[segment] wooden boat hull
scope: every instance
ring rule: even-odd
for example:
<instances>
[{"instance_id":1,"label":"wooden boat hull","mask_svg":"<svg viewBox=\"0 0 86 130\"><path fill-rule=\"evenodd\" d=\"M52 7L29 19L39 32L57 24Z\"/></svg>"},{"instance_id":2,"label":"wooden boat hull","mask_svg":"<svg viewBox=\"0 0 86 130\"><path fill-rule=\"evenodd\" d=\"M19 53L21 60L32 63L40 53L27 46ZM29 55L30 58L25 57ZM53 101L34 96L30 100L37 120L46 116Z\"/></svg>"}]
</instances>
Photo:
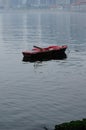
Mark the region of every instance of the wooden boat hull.
<instances>
[{"instance_id":1,"label":"wooden boat hull","mask_svg":"<svg viewBox=\"0 0 86 130\"><path fill-rule=\"evenodd\" d=\"M41 50L36 49L32 52L22 52L24 57L23 56L23 61L28 61L32 62L39 61L45 61L55 59L53 60L58 59L62 59L67 58L67 56L65 52L65 51L67 48L67 46L57 47L59 46L51 46L47 48L43 48L43 51Z\"/></svg>"}]
</instances>

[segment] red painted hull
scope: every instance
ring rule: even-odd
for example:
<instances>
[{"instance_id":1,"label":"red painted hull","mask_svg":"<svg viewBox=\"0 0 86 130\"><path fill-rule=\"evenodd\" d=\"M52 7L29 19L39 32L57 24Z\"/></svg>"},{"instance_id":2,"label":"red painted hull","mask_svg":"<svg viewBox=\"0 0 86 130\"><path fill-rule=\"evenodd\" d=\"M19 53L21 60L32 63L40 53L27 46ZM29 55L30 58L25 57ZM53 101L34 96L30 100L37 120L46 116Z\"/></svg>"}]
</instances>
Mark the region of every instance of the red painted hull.
<instances>
[{"instance_id":1,"label":"red painted hull","mask_svg":"<svg viewBox=\"0 0 86 130\"><path fill-rule=\"evenodd\" d=\"M53 59L61 59L66 58L65 49L66 51L67 47L66 45L62 46L50 46L45 48L41 48L37 47L32 49L32 51L26 51L22 52L22 53L24 57L23 56L23 61L41 61L46 60L50 59L48 60Z\"/></svg>"}]
</instances>

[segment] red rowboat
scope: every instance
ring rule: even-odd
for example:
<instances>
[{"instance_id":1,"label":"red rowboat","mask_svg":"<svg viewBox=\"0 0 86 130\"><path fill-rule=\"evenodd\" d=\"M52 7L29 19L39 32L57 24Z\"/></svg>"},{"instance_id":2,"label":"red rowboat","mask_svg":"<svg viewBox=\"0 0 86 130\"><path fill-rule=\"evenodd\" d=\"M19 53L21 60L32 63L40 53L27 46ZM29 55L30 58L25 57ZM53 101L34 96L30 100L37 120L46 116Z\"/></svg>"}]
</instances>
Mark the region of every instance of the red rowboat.
<instances>
[{"instance_id":1,"label":"red rowboat","mask_svg":"<svg viewBox=\"0 0 86 130\"><path fill-rule=\"evenodd\" d=\"M64 46L51 46L44 48L42 48L35 46L34 47L31 51L26 51L22 52L22 53L24 57L23 56L23 61L28 61L32 62L37 61L41 61L55 59L63 59L67 57L65 53L66 48L67 50L67 45L62 45Z\"/></svg>"}]
</instances>

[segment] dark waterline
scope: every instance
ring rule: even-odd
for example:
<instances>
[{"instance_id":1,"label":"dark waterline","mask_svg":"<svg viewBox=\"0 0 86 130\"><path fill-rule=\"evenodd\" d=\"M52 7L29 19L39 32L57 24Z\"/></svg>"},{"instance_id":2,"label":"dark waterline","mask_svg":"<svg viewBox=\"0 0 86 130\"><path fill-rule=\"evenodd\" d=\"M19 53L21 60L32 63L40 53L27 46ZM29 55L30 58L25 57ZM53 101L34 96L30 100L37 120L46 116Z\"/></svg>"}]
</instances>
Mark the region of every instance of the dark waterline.
<instances>
[{"instance_id":1,"label":"dark waterline","mask_svg":"<svg viewBox=\"0 0 86 130\"><path fill-rule=\"evenodd\" d=\"M3 130L20 130L18 129L25 130L41 130L45 127L50 128L48 129L53 129L55 124L58 124L67 121L79 119L86 118L86 59L86 13L82 13L54 12L42 12L38 13L34 12L25 12L27 13L21 12L11 12L9 13L1 13L0 16L0 63L1 61L0 68L0 129ZM68 57L64 60L55 60L40 62L31 63L22 61L23 56L21 51L32 49L33 45L43 46L54 45L62 45L64 44L68 45L68 49L66 52Z\"/></svg>"}]
</instances>

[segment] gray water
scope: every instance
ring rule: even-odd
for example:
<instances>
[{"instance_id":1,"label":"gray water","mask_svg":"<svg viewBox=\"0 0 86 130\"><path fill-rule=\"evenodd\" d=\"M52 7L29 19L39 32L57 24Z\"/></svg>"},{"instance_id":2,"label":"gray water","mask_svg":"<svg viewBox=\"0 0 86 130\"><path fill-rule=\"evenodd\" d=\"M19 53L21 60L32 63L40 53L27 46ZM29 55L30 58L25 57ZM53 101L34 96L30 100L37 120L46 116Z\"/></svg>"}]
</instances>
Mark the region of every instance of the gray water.
<instances>
[{"instance_id":1,"label":"gray water","mask_svg":"<svg viewBox=\"0 0 86 130\"><path fill-rule=\"evenodd\" d=\"M16 12L0 13L0 130L43 130L46 126L49 130L53 129L55 124L64 123L62 122L86 118L86 13L54 12L20 12L14 11ZM64 44L68 45L67 54L67 59L63 60L55 60L40 62L31 63L22 61L23 56L21 51L33 49L33 45L37 45L42 47L50 45L64 45Z\"/></svg>"}]
</instances>

